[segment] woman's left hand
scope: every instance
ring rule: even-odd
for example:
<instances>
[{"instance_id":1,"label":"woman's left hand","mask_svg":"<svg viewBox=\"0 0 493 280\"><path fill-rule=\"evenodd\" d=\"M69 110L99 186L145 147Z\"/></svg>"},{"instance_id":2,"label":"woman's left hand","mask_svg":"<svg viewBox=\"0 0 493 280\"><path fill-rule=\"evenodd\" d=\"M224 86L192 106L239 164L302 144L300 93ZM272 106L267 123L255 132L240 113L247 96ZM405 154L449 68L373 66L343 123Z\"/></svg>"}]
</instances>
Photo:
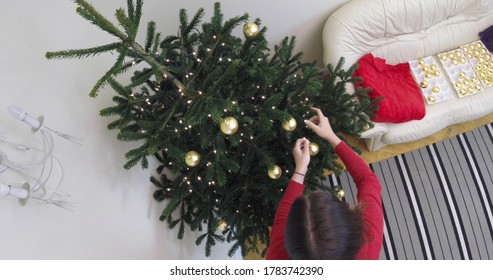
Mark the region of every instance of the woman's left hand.
<instances>
[{"instance_id":1,"label":"woman's left hand","mask_svg":"<svg viewBox=\"0 0 493 280\"><path fill-rule=\"evenodd\" d=\"M293 149L293 155L295 162L296 167L295 168L295 172L298 172L304 174L307 172L308 165L310 161L309 144L311 143L305 138L301 138L297 140Z\"/></svg>"}]
</instances>

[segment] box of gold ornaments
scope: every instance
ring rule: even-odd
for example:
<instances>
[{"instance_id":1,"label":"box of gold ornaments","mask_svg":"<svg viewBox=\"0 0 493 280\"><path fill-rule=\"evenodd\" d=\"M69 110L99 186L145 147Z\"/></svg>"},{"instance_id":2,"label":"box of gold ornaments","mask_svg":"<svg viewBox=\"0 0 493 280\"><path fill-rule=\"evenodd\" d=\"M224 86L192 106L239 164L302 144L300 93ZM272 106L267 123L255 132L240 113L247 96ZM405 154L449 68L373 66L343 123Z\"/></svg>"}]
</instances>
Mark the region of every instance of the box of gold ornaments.
<instances>
[{"instance_id":1,"label":"box of gold ornaments","mask_svg":"<svg viewBox=\"0 0 493 280\"><path fill-rule=\"evenodd\" d=\"M409 64L413 75L418 84L423 95L428 104L432 104L444 101L452 97L453 93L451 88L439 64L432 55L418 60L409 61Z\"/></svg>"},{"instance_id":2,"label":"box of gold ornaments","mask_svg":"<svg viewBox=\"0 0 493 280\"><path fill-rule=\"evenodd\" d=\"M439 59L442 64L454 87L459 97L462 97L474 94L480 92L483 88L480 81L477 76L471 64L462 50L460 48L451 51L438 54Z\"/></svg>"},{"instance_id":3,"label":"box of gold ornaments","mask_svg":"<svg viewBox=\"0 0 493 280\"><path fill-rule=\"evenodd\" d=\"M487 88L493 86L493 61L491 53L489 52L481 41L477 41L470 44L459 47L465 55L475 72L481 83L484 88Z\"/></svg>"},{"instance_id":4,"label":"box of gold ornaments","mask_svg":"<svg viewBox=\"0 0 493 280\"><path fill-rule=\"evenodd\" d=\"M440 64L438 64L433 56L423 58L409 62L412 72L427 103L432 104L444 101L448 99L452 96L452 90L445 76L447 76L454 89L459 97L463 97L475 94L481 92L484 88L493 87L493 57L481 41L476 41L469 44L463 45L456 49L437 54ZM442 76L442 68L446 74Z\"/></svg>"}]
</instances>

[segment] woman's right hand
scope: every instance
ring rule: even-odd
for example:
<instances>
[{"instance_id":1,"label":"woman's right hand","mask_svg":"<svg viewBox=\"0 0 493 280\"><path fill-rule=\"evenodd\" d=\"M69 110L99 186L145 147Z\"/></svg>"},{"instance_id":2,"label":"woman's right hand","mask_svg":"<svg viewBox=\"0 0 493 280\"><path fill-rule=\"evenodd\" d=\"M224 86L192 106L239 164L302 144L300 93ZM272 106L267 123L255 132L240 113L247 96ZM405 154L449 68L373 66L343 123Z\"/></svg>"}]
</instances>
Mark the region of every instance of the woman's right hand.
<instances>
[{"instance_id":1,"label":"woman's right hand","mask_svg":"<svg viewBox=\"0 0 493 280\"><path fill-rule=\"evenodd\" d=\"M316 134L329 142L333 147L337 146L341 141L338 136L334 133L327 117L323 115L322 111L318 108L312 107L311 109L318 114L309 119L304 121L306 125L312 129Z\"/></svg>"}]
</instances>

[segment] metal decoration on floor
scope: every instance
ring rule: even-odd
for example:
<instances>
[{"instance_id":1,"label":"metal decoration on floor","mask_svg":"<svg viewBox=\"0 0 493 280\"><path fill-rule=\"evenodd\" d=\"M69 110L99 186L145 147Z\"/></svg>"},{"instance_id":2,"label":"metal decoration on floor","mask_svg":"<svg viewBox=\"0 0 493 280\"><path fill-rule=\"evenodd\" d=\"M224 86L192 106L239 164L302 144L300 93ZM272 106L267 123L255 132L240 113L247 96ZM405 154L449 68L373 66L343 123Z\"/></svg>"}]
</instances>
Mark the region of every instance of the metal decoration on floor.
<instances>
[{"instance_id":1,"label":"metal decoration on floor","mask_svg":"<svg viewBox=\"0 0 493 280\"><path fill-rule=\"evenodd\" d=\"M64 133L54 130L44 125L44 120L43 116L36 118L28 114L23 110L17 107L9 106L8 110L13 117L25 123L31 127L33 133L40 133L42 137L42 149L8 141L4 135L0 135L0 142L8 147L17 151L41 155L41 159L37 160L28 164L17 162L8 158L4 152L0 151L0 174L6 170L10 170L18 174L26 181L15 184L8 184L0 181L0 196L10 196L18 199L22 206L26 205L30 200L42 204L48 204L72 211L75 209L75 204L69 200L70 195L59 192L58 189L63 178L63 166L59 160L53 155L54 144L53 134L80 145L82 144L82 140ZM49 180L52 176L55 168L59 168L60 174L58 180L53 184L49 184ZM41 169L38 175L33 174L36 168Z\"/></svg>"}]
</instances>

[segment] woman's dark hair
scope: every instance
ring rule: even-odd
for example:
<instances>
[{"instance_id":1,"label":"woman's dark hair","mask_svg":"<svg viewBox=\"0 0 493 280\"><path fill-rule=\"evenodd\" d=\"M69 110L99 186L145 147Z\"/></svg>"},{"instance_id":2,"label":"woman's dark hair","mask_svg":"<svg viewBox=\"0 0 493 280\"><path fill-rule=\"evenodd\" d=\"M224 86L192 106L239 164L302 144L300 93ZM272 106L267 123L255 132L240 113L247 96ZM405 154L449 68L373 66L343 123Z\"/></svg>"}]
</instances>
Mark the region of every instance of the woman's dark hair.
<instances>
[{"instance_id":1,"label":"woman's dark hair","mask_svg":"<svg viewBox=\"0 0 493 280\"><path fill-rule=\"evenodd\" d=\"M315 192L305 196L299 197L293 203L288 218L285 231L285 248L292 259L326 259L337 260L354 259L355 255L359 250L364 242L363 235L363 221L360 212L358 208L352 209L346 204L328 192Z\"/></svg>"}]
</instances>

